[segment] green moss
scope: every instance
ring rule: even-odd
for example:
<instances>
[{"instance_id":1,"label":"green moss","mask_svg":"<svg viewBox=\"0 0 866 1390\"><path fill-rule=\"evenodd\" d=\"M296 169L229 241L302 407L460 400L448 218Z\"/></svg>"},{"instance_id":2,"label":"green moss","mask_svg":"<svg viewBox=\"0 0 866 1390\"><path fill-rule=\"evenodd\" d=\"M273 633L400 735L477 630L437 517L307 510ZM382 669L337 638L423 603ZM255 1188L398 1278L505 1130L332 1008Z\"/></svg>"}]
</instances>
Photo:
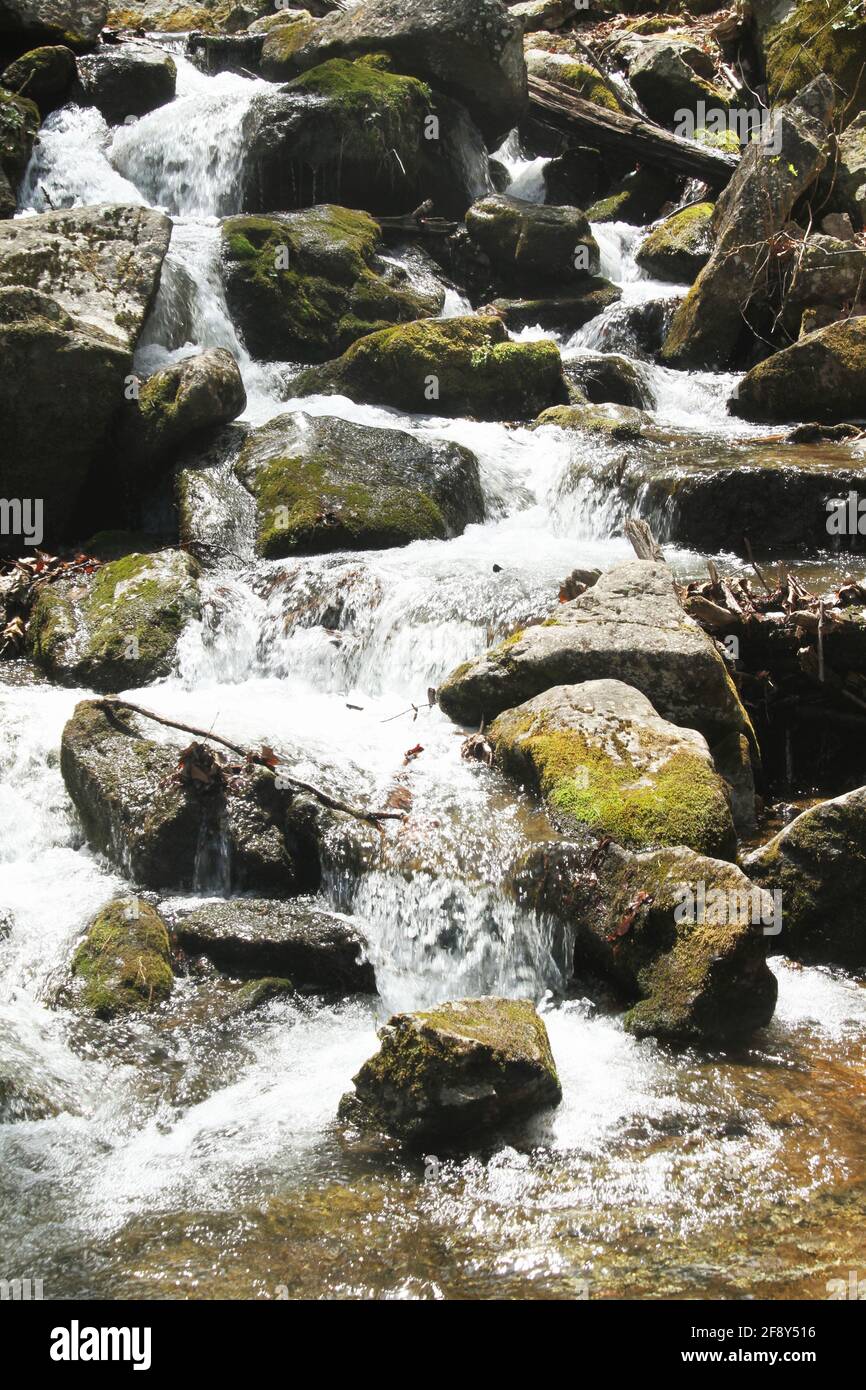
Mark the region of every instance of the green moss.
<instances>
[{"instance_id":1,"label":"green moss","mask_svg":"<svg viewBox=\"0 0 866 1390\"><path fill-rule=\"evenodd\" d=\"M92 922L72 961L72 975L81 985L80 1002L84 1009L102 1019L149 1008L167 999L173 986L168 933L160 917L145 901L135 898L110 902Z\"/></svg>"},{"instance_id":2,"label":"green moss","mask_svg":"<svg viewBox=\"0 0 866 1390\"><path fill-rule=\"evenodd\" d=\"M563 64L557 63L554 71L556 79L572 89L579 97L609 110L618 111L622 109L620 102L594 69L583 63Z\"/></svg>"},{"instance_id":3,"label":"green moss","mask_svg":"<svg viewBox=\"0 0 866 1390\"><path fill-rule=\"evenodd\" d=\"M353 61L334 58L306 72L288 84L287 89L336 101L346 110L366 114L371 108L404 109L408 97L429 104L432 95L429 86L417 79L386 71L382 64L367 58L360 58Z\"/></svg>"},{"instance_id":4,"label":"green moss","mask_svg":"<svg viewBox=\"0 0 866 1390\"><path fill-rule=\"evenodd\" d=\"M866 99L866 17L858 0L801 0L795 10L781 23L768 31L764 40L767 76L771 99L775 103L790 99L821 73L827 74L841 90L840 105L850 102L846 117L848 122L865 107Z\"/></svg>"}]
</instances>

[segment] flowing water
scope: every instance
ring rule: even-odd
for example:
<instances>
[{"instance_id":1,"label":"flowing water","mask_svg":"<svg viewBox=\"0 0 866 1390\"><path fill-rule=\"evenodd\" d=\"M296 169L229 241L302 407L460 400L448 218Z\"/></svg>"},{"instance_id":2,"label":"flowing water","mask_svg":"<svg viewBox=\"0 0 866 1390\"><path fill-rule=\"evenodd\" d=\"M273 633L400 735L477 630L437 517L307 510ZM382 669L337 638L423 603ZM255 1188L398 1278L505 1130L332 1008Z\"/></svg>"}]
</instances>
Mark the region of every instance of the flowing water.
<instances>
[{"instance_id":1,"label":"flowing water","mask_svg":"<svg viewBox=\"0 0 866 1390\"><path fill-rule=\"evenodd\" d=\"M331 864L323 892L332 907L356 916L371 944L380 1000L281 1000L240 1019L221 1008L226 987L207 971L179 979L170 1006L133 1022L92 1025L51 1004L78 937L97 907L130 884L86 847L58 769L60 730L83 692L50 688L23 675L0 686L0 1092L13 1076L26 1116L0 1126L0 1273L43 1278L47 1296L124 1297L335 1297L824 1296L826 1281L858 1267L866 1194L866 991L843 973L775 963L781 997L775 1021L745 1052L710 1057L639 1041L566 987L568 963L546 931L502 894L503 869L520 843L547 831L542 816L481 767L461 761L459 734L427 701L427 691L460 661L556 602L559 580L576 565L608 567L627 556L616 493L566 481L598 442L576 443L563 432L401 415L334 397L281 400L279 367L257 367L241 347L227 314L217 274L218 218L232 208L242 115L260 84L240 76L203 77L174 46L180 78L176 102L114 132L92 111L69 108L49 118L27 180L22 212L114 199L166 208L176 223L158 299L138 351L143 372L202 346L225 345L239 357L254 423L284 410L333 415L464 443L478 456L489 520L450 542L422 542L387 552L253 563L248 513L233 511L236 558L205 580L203 618L185 633L175 676L138 694L142 703L249 745L265 740L289 756L296 772L352 797L380 801L398 786L413 799L406 826L388 832L373 870L355 882ZM560 1109L468 1159L346 1144L333 1123L338 1101L360 1063L376 1049L375 1024L392 1010L483 992L532 997L544 1012L564 1088ZM724 410L736 379L648 368L658 425L712 441L750 434ZM678 292L639 276L634 227L599 227L605 273L622 285L626 306ZM513 137L500 154L523 196L538 196L539 161L524 161ZM562 349L598 349L605 325L595 322ZM679 572L696 572L703 558L671 548ZM202 864L203 892L220 880L218 854ZM466 309L453 291L445 311Z\"/></svg>"}]
</instances>

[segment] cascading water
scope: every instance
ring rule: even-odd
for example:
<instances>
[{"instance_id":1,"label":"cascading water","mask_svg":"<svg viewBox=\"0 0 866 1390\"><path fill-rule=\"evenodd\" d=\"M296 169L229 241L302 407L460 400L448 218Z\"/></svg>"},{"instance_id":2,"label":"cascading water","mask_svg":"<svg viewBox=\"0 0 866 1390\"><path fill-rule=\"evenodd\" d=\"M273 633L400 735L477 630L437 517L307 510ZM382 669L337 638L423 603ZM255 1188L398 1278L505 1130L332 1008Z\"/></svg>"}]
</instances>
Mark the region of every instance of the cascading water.
<instances>
[{"instance_id":1,"label":"cascading water","mask_svg":"<svg viewBox=\"0 0 866 1390\"><path fill-rule=\"evenodd\" d=\"M203 617L186 631L175 676L137 696L153 709L252 746L266 741L286 755L299 776L377 803L397 787L413 808L405 829L387 834L376 869L357 880L330 865L324 888L333 907L356 914L371 944L383 1012L485 990L535 998L544 1010L566 1097L531 1149L444 1164L437 1186L421 1183L418 1167L344 1150L332 1126L338 1098L376 1044L372 1003L282 999L243 1019L221 1011L221 983L206 971L178 980L170 1020L157 1013L105 1032L51 1006L80 933L97 908L131 885L85 846L57 765L61 729L84 692L23 684L0 685L0 904L10 932L0 939L0 1109L13 1072L28 1118L0 1126L0 1238L22 1268L43 1274L54 1296L257 1296L287 1281L298 1295L568 1295L578 1279L593 1276L601 1291L736 1295L739 1281L773 1291L787 1232L768 1219L762 1248L723 1249L720 1231L758 1222L787 1202L804 1225L850 1259L847 1217L808 1202L863 1161L863 1133L850 1100L864 1056L866 998L854 983L830 972L779 967L781 1006L763 1044L740 1059L711 1060L638 1042L584 1001L550 1002L568 970L562 944L507 896L502 877L517 844L545 834L544 816L506 792L491 771L460 759L460 737L425 695L457 663L556 602L558 581L577 564L605 567L626 556L616 498L567 483L575 465L599 452L596 442L574 443L565 432L409 416L332 397L281 401L276 378L249 360L231 324L218 280L216 218L232 210L243 113L260 84L239 76L202 77L174 47L179 80L177 101L113 133L93 111L68 108L49 118L27 178L22 212L100 201L146 202L170 210L176 222L158 299L138 350L141 372L199 346L226 346L238 357L249 395L248 420L260 421L283 410L334 415L464 444L478 456L488 519L458 538L368 554L255 563L240 556L203 580ZM652 369L657 422L730 435L724 404L734 380ZM677 292L641 279L632 257L639 232L597 227L605 272L632 303ZM540 166L510 145L499 151L521 196L539 196ZM224 888L227 868L213 844L203 848L198 892ZM694 570L701 557L672 553L679 570ZM594 346L592 325L568 347ZM241 505L234 525L250 530ZM454 1257L442 1270L442 1241Z\"/></svg>"}]
</instances>

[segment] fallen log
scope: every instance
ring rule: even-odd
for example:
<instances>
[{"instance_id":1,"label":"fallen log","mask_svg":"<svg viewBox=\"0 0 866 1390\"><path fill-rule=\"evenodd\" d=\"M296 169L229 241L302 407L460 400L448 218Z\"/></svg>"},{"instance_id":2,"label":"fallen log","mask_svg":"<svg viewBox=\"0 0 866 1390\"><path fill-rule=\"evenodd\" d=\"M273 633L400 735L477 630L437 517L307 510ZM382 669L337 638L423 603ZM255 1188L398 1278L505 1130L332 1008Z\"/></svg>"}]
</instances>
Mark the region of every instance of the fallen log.
<instances>
[{"instance_id":1,"label":"fallen log","mask_svg":"<svg viewBox=\"0 0 866 1390\"><path fill-rule=\"evenodd\" d=\"M608 110L578 97L566 85L529 75L530 112L533 116L565 134L600 149L630 156L634 162L658 167L698 179L716 190L724 188L738 165L738 158L721 150L703 146L676 136L648 119Z\"/></svg>"}]
</instances>

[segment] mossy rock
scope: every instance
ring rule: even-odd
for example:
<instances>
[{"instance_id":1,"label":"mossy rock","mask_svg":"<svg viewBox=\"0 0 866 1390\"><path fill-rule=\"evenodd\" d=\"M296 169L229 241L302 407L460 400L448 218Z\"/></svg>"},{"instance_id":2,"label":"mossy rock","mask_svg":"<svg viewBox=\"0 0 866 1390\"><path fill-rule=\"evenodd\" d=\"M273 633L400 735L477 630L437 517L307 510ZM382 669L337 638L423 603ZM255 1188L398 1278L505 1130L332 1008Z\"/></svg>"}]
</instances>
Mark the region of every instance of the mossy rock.
<instances>
[{"instance_id":1,"label":"mossy rock","mask_svg":"<svg viewBox=\"0 0 866 1390\"><path fill-rule=\"evenodd\" d=\"M789 100L822 73L830 77L837 89L839 109L846 108L846 121L850 121L863 110L866 99L866 16L857 0L800 0L786 18L766 31L762 42L771 103L778 103Z\"/></svg>"},{"instance_id":2,"label":"mossy rock","mask_svg":"<svg viewBox=\"0 0 866 1390\"><path fill-rule=\"evenodd\" d=\"M233 1012L240 1014L252 1013L275 1001L284 1001L295 996L295 988L291 980L275 977L266 977L261 979L251 980L242 985L234 994L231 1003Z\"/></svg>"},{"instance_id":3,"label":"mossy rock","mask_svg":"<svg viewBox=\"0 0 866 1390\"><path fill-rule=\"evenodd\" d=\"M637 1036L713 1047L740 1043L772 1020L778 985L765 959L776 921L775 902L734 865L679 846L633 854L612 842L578 844L559 841L536 846L515 867L511 886L521 905L563 925L572 944L574 973L580 992L593 994L602 983L602 998L613 990L627 1007L625 1028Z\"/></svg>"},{"instance_id":4,"label":"mossy rock","mask_svg":"<svg viewBox=\"0 0 866 1390\"><path fill-rule=\"evenodd\" d=\"M518 284L522 290L531 285L575 285L597 274L600 266L600 251L585 214L576 208L538 205L503 193L486 197L473 205L466 214L466 227L471 237L489 258L495 274L504 283Z\"/></svg>"},{"instance_id":5,"label":"mossy rock","mask_svg":"<svg viewBox=\"0 0 866 1390\"><path fill-rule=\"evenodd\" d=\"M474 316L431 322L417 322L374 333L357 341L338 360L302 373L292 384L293 393L300 396L319 393L348 395L354 401L387 405L403 411L492 420L529 419L547 406L566 401L559 350L551 340L512 343L502 320L494 317Z\"/></svg>"},{"instance_id":6,"label":"mossy rock","mask_svg":"<svg viewBox=\"0 0 866 1390\"><path fill-rule=\"evenodd\" d=\"M564 375L575 404L582 405L585 400L596 405L616 405L641 410L653 409L656 402L648 372L640 365L621 354L595 352L571 353L564 365Z\"/></svg>"},{"instance_id":7,"label":"mossy rock","mask_svg":"<svg viewBox=\"0 0 866 1390\"><path fill-rule=\"evenodd\" d=\"M712 226L714 203L704 202L682 210L655 227L641 244L636 254L637 264L652 277L661 281L691 285L710 258L713 243Z\"/></svg>"},{"instance_id":8,"label":"mossy rock","mask_svg":"<svg viewBox=\"0 0 866 1390\"><path fill-rule=\"evenodd\" d=\"M444 295L416 290L376 256L381 234L379 226L368 214L328 205L323 205L273 218L248 216L228 219L222 227L224 274L228 307L251 355L262 360L322 361L340 354L358 338L391 325L440 312Z\"/></svg>"},{"instance_id":9,"label":"mossy rock","mask_svg":"<svg viewBox=\"0 0 866 1390\"><path fill-rule=\"evenodd\" d=\"M73 996L78 1007L103 1020L148 1010L165 1001L171 993L173 985L168 932L159 914L141 898L114 899L100 910L89 926L84 940L78 947L72 960Z\"/></svg>"},{"instance_id":10,"label":"mossy rock","mask_svg":"<svg viewBox=\"0 0 866 1390\"><path fill-rule=\"evenodd\" d=\"M75 57L72 50L62 45L46 45L26 52L7 67L0 75L0 86L5 89L36 104L43 117L64 102L74 79L76 71Z\"/></svg>"},{"instance_id":11,"label":"mossy rock","mask_svg":"<svg viewBox=\"0 0 866 1390\"><path fill-rule=\"evenodd\" d=\"M545 1026L530 1001L480 997L444 1003L424 1012L394 1015L379 1033L381 1048L353 1078L355 1091L343 1097L339 1115L346 1123L387 1133L411 1143L423 1143L435 1138L454 1139L529 1117L560 1102L561 1090Z\"/></svg>"},{"instance_id":12,"label":"mossy rock","mask_svg":"<svg viewBox=\"0 0 866 1390\"><path fill-rule=\"evenodd\" d=\"M612 405L594 406L587 403L553 407L541 413L535 422L534 428L548 426L596 434L610 441L632 441L641 438L645 427L651 423L650 417L633 407Z\"/></svg>"},{"instance_id":13,"label":"mossy rock","mask_svg":"<svg viewBox=\"0 0 866 1390\"><path fill-rule=\"evenodd\" d=\"M582 61L570 61L563 55L556 55L533 46L526 51L527 67L530 75L561 84L569 89L577 96L606 110L621 112L623 108L619 100L595 69Z\"/></svg>"},{"instance_id":14,"label":"mossy rock","mask_svg":"<svg viewBox=\"0 0 866 1390\"><path fill-rule=\"evenodd\" d=\"M170 672L180 635L187 623L198 616L197 565L189 556L172 550L147 554L130 554L105 564L88 580L63 581L42 587L35 602L28 627L28 651L49 675L66 683L88 685L100 690L117 690L142 685Z\"/></svg>"},{"instance_id":15,"label":"mossy rock","mask_svg":"<svg viewBox=\"0 0 866 1390\"><path fill-rule=\"evenodd\" d=\"M554 688L499 716L487 732L498 764L518 783L538 790L556 827L566 834L590 833L633 849L683 845L717 858L734 858L736 838L725 784L716 772L705 739L695 731L679 728L660 718L647 699L631 687L614 679Z\"/></svg>"},{"instance_id":16,"label":"mossy rock","mask_svg":"<svg viewBox=\"0 0 866 1390\"><path fill-rule=\"evenodd\" d=\"M315 33L318 22L306 12L295 17L283 10L275 16L268 17L265 41L262 50L260 65L261 75L268 80L285 82L300 74L302 66L297 59L298 52Z\"/></svg>"},{"instance_id":17,"label":"mossy rock","mask_svg":"<svg viewBox=\"0 0 866 1390\"><path fill-rule=\"evenodd\" d=\"M182 0L143 0L137 5L122 5L109 11L107 22L110 28L116 29L176 34L192 32L213 33L232 33L235 27L234 18L237 8L236 0L208 0L201 5L186 3ZM265 12L265 4L260 0L245 0L245 7L259 13Z\"/></svg>"},{"instance_id":18,"label":"mossy rock","mask_svg":"<svg viewBox=\"0 0 866 1390\"><path fill-rule=\"evenodd\" d=\"M641 168L622 179L610 193L587 209L587 216L592 223L603 223L620 221L636 225L645 225L655 219L664 205L675 197L678 185L675 177L664 175L648 168Z\"/></svg>"},{"instance_id":19,"label":"mossy rock","mask_svg":"<svg viewBox=\"0 0 866 1390\"><path fill-rule=\"evenodd\" d=\"M789 422L803 420L831 423L866 419L866 318L854 318L832 324L809 335L754 367L738 385L737 392L728 405L732 413L757 422Z\"/></svg>"},{"instance_id":20,"label":"mossy rock","mask_svg":"<svg viewBox=\"0 0 866 1390\"><path fill-rule=\"evenodd\" d=\"M259 553L268 558L342 550L379 549L423 539L441 539L460 533L468 523L483 519L484 507L475 457L463 447L444 441L420 442L403 432L369 427L336 418L290 414L276 418L247 437L235 469L256 500Z\"/></svg>"},{"instance_id":21,"label":"mossy rock","mask_svg":"<svg viewBox=\"0 0 866 1390\"><path fill-rule=\"evenodd\" d=\"M0 217L11 218L16 210L18 187L26 169L40 122L40 112L34 101L10 91L0 86Z\"/></svg>"}]
</instances>

